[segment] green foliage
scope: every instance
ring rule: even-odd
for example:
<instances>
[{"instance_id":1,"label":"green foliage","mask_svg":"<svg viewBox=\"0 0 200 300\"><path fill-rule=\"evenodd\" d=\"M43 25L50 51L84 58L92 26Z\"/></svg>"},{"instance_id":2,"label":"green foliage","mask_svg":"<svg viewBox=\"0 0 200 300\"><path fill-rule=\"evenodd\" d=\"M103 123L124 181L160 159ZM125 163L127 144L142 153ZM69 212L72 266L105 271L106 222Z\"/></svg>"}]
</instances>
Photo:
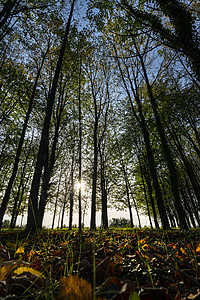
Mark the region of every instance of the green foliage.
<instances>
[{"instance_id":1,"label":"green foliage","mask_svg":"<svg viewBox=\"0 0 200 300\"><path fill-rule=\"evenodd\" d=\"M130 227L130 220L129 220L125 218L112 218L112 220L111 220L109 225L112 229L112 227L117 228L125 228Z\"/></svg>"}]
</instances>

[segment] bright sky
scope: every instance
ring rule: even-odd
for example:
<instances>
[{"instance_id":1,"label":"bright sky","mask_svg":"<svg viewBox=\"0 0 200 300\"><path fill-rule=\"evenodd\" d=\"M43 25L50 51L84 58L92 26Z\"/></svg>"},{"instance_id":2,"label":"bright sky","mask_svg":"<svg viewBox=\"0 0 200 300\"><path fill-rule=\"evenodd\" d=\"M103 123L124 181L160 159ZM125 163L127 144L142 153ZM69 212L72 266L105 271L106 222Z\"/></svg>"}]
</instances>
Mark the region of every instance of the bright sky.
<instances>
[{"instance_id":1,"label":"bright sky","mask_svg":"<svg viewBox=\"0 0 200 300\"><path fill-rule=\"evenodd\" d=\"M113 218L124 218L129 219L129 215L128 210L118 211L109 209L108 212L108 217L110 221ZM52 214L46 213L45 216L43 225L47 227L51 227L52 222L52 218L53 218ZM141 217L140 215L142 226L149 226L149 221L147 217L142 215ZM85 217L85 227L90 227L90 210L87 215ZM97 224L95 225L100 226L101 222L101 211L98 211L96 215ZM75 212L73 220L73 224L76 224L78 227L78 214L76 213ZM133 211L134 225L137 226L138 226L138 222L136 214ZM64 224L66 224L67 227L69 223L69 220L68 215L65 215ZM55 227L57 226L58 220L58 214L55 220Z\"/></svg>"},{"instance_id":2,"label":"bright sky","mask_svg":"<svg viewBox=\"0 0 200 300\"><path fill-rule=\"evenodd\" d=\"M119 211L110 209L108 209L108 217L110 221L113 218L124 218L129 219L129 215L128 210ZM53 216L54 215L47 212L45 215L43 225L47 228L51 228ZM150 226L148 218L146 216L140 215L140 216L142 227L146 226ZM98 211L96 215L96 224L98 228L101 224L101 211ZM90 209L85 217L85 227L90 227ZM133 210L133 218L134 226L138 226L138 220L136 215ZM64 220L64 224L68 227L69 221L68 212L66 212ZM78 227L78 214L74 212L73 223L74 225L75 223ZM58 223L59 216L57 215L55 219L55 228L57 227ZM21 216L19 216L17 220L17 225L21 225ZM23 219L23 225L26 225L26 221L27 215L25 215ZM5 219L8 219L7 215L6 217L5 215Z\"/></svg>"},{"instance_id":3,"label":"bright sky","mask_svg":"<svg viewBox=\"0 0 200 300\"><path fill-rule=\"evenodd\" d=\"M118 211L115 209L108 208L108 216L109 222L113 218L125 218L129 220L130 219L128 209L124 209L120 211ZM43 226L48 227L46 228L51 228L52 224L53 214L53 212L51 213L47 211L44 217ZM91 209L90 204L84 219L84 223L85 227L90 227L90 221ZM140 218L142 227L145 226L149 226L149 220L147 216L141 215L140 214ZM96 214L96 225L98 228L101 224L101 210L98 210ZM69 221L69 209L66 209L65 214L64 220L64 224L68 227ZM84 184L82 186L82 194L88 195L87 196L89 202L91 197L91 196ZM138 226L138 219L134 209L132 209L134 226ZM78 213L74 211L73 218L73 226L75 223L78 227ZM58 225L59 215L60 208L58 208L58 211L55 220L54 225L55 229ZM77 181L75 184L75 197L77 197L78 190L79 186ZM27 214L25 214L23 220L23 225L26 225L27 218ZM17 220L17 224L20 225L21 223L21 216L19 216ZM5 216L5 220L9 218ZM60 222L59 225L60 227Z\"/></svg>"}]
</instances>

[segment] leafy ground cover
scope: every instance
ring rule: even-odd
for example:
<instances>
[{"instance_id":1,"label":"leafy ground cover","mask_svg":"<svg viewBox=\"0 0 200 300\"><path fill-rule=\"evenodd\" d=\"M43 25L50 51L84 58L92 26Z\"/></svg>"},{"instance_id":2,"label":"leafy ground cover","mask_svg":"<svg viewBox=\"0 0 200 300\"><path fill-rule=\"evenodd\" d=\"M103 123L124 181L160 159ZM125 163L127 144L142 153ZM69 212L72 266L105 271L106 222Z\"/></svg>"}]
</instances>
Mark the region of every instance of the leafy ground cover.
<instances>
[{"instance_id":1,"label":"leafy ground cover","mask_svg":"<svg viewBox=\"0 0 200 300\"><path fill-rule=\"evenodd\" d=\"M98 231L94 232L84 230L81 234L77 231L59 230L44 230L34 235L27 235L22 231L1 231L0 236L0 299L55 299L59 300L66 299L76 300L111 299L115 300L126 299L132 300L147 299L172 299L176 300L183 299L200 299L200 230L181 231L176 229L168 231L145 229L135 229Z\"/></svg>"}]
</instances>

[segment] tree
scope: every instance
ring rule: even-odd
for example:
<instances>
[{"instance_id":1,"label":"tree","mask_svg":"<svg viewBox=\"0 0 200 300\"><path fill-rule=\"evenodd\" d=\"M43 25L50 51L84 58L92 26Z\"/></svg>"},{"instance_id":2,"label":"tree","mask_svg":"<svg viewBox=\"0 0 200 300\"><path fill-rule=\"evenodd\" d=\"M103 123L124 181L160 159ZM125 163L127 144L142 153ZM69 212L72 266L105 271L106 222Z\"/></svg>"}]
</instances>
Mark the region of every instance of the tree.
<instances>
[{"instance_id":1,"label":"tree","mask_svg":"<svg viewBox=\"0 0 200 300\"><path fill-rule=\"evenodd\" d=\"M32 182L30 193L27 224L26 231L35 231L37 226L38 195L42 171L44 164L45 160L45 156L48 152L49 127L50 127L51 118L57 87L58 82L60 73L67 40L69 34L70 26L74 8L75 0L73 0L68 20L66 27L65 32L60 51L52 84L51 90L48 97L45 117L39 149L37 159L35 170Z\"/></svg>"},{"instance_id":2,"label":"tree","mask_svg":"<svg viewBox=\"0 0 200 300\"><path fill-rule=\"evenodd\" d=\"M123 0L121 6L123 8L127 11L128 15L134 18L137 22L139 21L144 27L149 28L154 32L160 37L162 42L173 49L181 54L183 53L189 60L192 68L199 82L200 82L200 49L199 36L198 31L196 27L195 20L189 7L185 5L181 1L177 0L170 1L164 0L155 0L156 6L152 5L150 12L145 7L145 6L137 8L131 3L125 0ZM163 18L165 18L168 17L170 21L169 26L167 23L163 25ZM160 9L163 14L155 14L154 12ZM134 23L133 21L132 27L134 27Z\"/></svg>"},{"instance_id":3,"label":"tree","mask_svg":"<svg viewBox=\"0 0 200 300\"><path fill-rule=\"evenodd\" d=\"M3 199L1 204L0 213L0 229L6 209L7 205L8 204L11 191L17 172L21 153L26 132L28 123L31 113L35 96L36 91L38 82L40 75L44 62L44 61L49 49L49 44L46 51L46 52L43 56L41 64L38 70L33 88L33 89L28 108L24 122L17 150L14 164L12 174L9 180L7 188Z\"/></svg>"},{"instance_id":4,"label":"tree","mask_svg":"<svg viewBox=\"0 0 200 300\"><path fill-rule=\"evenodd\" d=\"M117 219L119 218L112 218L112 219L109 225L111 227L115 227L119 228L130 227L130 221L128 219L122 218Z\"/></svg>"}]
</instances>

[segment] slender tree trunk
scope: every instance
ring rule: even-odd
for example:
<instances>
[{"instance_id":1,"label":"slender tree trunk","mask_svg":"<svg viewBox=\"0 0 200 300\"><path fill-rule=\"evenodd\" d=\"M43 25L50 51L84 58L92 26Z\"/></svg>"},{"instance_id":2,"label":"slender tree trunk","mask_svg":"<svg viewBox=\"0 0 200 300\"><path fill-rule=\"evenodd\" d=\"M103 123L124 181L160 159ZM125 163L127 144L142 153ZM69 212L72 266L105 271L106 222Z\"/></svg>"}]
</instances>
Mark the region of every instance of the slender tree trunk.
<instances>
[{"instance_id":1,"label":"slender tree trunk","mask_svg":"<svg viewBox=\"0 0 200 300\"><path fill-rule=\"evenodd\" d=\"M96 97L94 91L93 92L93 97L95 109L95 119L93 135L93 144L94 148L93 161L93 168L92 187L92 191L91 210L91 219L90 228L91 230L95 230L96 228L96 194L97 178L97 174L98 156L98 136L97 138L98 122L99 118L97 110L97 106ZM93 86L92 87L93 89Z\"/></svg>"},{"instance_id":2,"label":"slender tree trunk","mask_svg":"<svg viewBox=\"0 0 200 300\"><path fill-rule=\"evenodd\" d=\"M142 112L141 105L139 98L137 96L137 102L141 119L141 127L143 134L145 144L147 152L147 157L149 165L149 168L152 179L158 207L159 212L161 219L162 225L164 229L168 229L170 227L165 208L162 194L159 183L156 169L155 165L155 161L150 143L150 139L148 130L146 126L145 120Z\"/></svg>"},{"instance_id":3,"label":"slender tree trunk","mask_svg":"<svg viewBox=\"0 0 200 300\"><path fill-rule=\"evenodd\" d=\"M95 124L94 135L93 133L94 149L94 154L93 171L92 188L92 198L91 215L91 224L90 226L91 230L97 229L96 228L96 195L97 177L97 168L98 154L97 137L97 124Z\"/></svg>"},{"instance_id":4,"label":"slender tree trunk","mask_svg":"<svg viewBox=\"0 0 200 300\"><path fill-rule=\"evenodd\" d=\"M72 160L71 169L70 192L70 204L69 221L69 230L72 230L73 214L74 198L74 172L75 156L75 143L73 146ZM75 142L75 132L74 133L74 144ZM75 131L75 129L73 130Z\"/></svg>"},{"instance_id":5,"label":"slender tree trunk","mask_svg":"<svg viewBox=\"0 0 200 300\"><path fill-rule=\"evenodd\" d=\"M185 210L188 214L193 227L196 228L196 224L194 219L194 215L191 203L190 204L190 199L186 191L183 183L181 183L181 193L184 205Z\"/></svg>"},{"instance_id":6,"label":"slender tree trunk","mask_svg":"<svg viewBox=\"0 0 200 300\"><path fill-rule=\"evenodd\" d=\"M64 226L64 217L65 209L67 201L66 202L67 196L66 192L65 194L64 201L62 210L61 221L61 230Z\"/></svg>"},{"instance_id":7,"label":"slender tree trunk","mask_svg":"<svg viewBox=\"0 0 200 300\"><path fill-rule=\"evenodd\" d=\"M134 227L133 221L132 210L130 201L129 190L128 178L125 166L122 155L120 148L120 146L115 132L116 140L117 145L120 158L122 170L124 177L126 189L127 199L129 212L130 218L131 229L132 228Z\"/></svg>"},{"instance_id":8,"label":"slender tree trunk","mask_svg":"<svg viewBox=\"0 0 200 300\"><path fill-rule=\"evenodd\" d=\"M150 214L149 205L147 196L145 183L144 179L144 175L142 166L141 161L139 155L138 156L139 160L140 170L142 181L144 191L146 203L148 215L151 228L152 230L153 228L153 227Z\"/></svg>"},{"instance_id":9,"label":"slender tree trunk","mask_svg":"<svg viewBox=\"0 0 200 300\"><path fill-rule=\"evenodd\" d=\"M200 219L199 214L198 203L196 204L194 200L194 197L191 192L189 184L187 181L187 178L185 182L185 183L188 196L190 200L190 202L192 206L194 213L196 219L199 227L200 227Z\"/></svg>"},{"instance_id":10,"label":"slender tree trunk","mask_svg":"<svg viewBox=\"0 0 200 300\"><path fill-rule=\"evenodd\" d=\"M54 213L52 221L52 230L54 227L56 214L57 212L57 207L59 195L61 181L62 175L62 167L61 167L59 179L57 191L55 205L54 209Z\"/></svg>"},{"instance_id":11,"label":"slender tree trunk","mask_svg":"<svg viewBox=\"0 0 200 300\"><path fill-rule=\"evenodd\" d=\"M12 228L15 228L16 226L17 217L18 217L20 210L23 199L23 197L26 187L27 184L24 185L23 183L21 191L20 196L21 199L18 198L16 210L14 216L14 218L12 224ZM18 196L19 198L19 195Z\"/></svg>"},{"instance_id":12,"label":"slender tree trunk","mask_svg":"<svg viewBox=\"0 0 200 300\"><path fill-rule=\"evenodd\" d=\"M170 133L174 141L176 146L184 165L192 186L196 197L198 201L200 208L200 186L193 170L193 169L184 152L178 137L170 118L169 119L170 123L172 130L172 132L170 129ZM169 128L168 129L169 131Z\"/></svg>"},{"instance_id":13,"label":"slender tree trunk","mask_svg":"<svg viewBox=\"0 0 200 300\"><path fill-rule=\"evenodd\" d=\"M28 207L28 217L27 222L26 231L35 231L37 227L38 223L37 219L38 209L38 196L42 171L44 165L45 157L48 153L49 130L55 97L60 73L67 40L69 33L71 20L73 15L74 5L76 0L73 0L71 7L70 13L65 32L60 51L52 84L52 87L48 97L46 112L44 124L42 132L38 154L37 159L35 170L32 182Z\"/></svg>"},{"instance_id":14,"label":"slender tree trunk","mask_svg":"<svg viewBox=\"0 0 200 300\"><path fill-rule=\"evenodd\" d=\"M57 229L59 229L60 220L61 218L62 208L60 206L59 219L58 217Z\"/></svg>"},{"instance_id":15,"label":"slender tree trunk","mask_svg":"<svg viewBox=\"0 0 200 300\"><path fill-rule=\"evenodd\" d=\"M142 132L147 153L147 157L149 165L149 168L152 179L158 208L163 228L167 229L170 227L166 212L160 187L157 174L155 161L152 150L150 142L150 138L148 130L142 110L142 107L140 99L137 91L134 90L133 84L130 78L129 74L128 73L128 78L130 82L132 91L133 91L135 98L136 103L138 107L139 117L138 117L134 108L131 96L126 84L126 83L121 67L118 57L117 57L118 65L121 75L128 97L132 111L137 121L139 122ZM117 53L115 48L116 56L117 56Z\"/></svg>"},{"instance_id":16,"label":"slender tree trunk","mask_svg":"<svg viewBox=\"0 0 200 300\"><path fill-rule=\"evenodd\" d=\"M139 228L141 228L141 222L138 209L136 203L135 198L134 198L131 186L129 180L128 181L128 185L131 196L133 201L134 205L138 220Z\"/></svg>"},{"instance_id":17,"label":"slender tree trunk","mask_svg":"<svg viewBox=\"0 0 200 300\"><path fill-rule=\"evenodd\" d=\"M65 191L64 200L62 212L61 223L61 228L63 228L64 224L64 217L65 209L68 199L69 190L70 180L67 184L67 176L65 173Z\"/></svg>"},{"instance_id":18,"label":"slender tree trunk","mask_svg":"<svg viewBox=\"0 0 200 300\"><path fill-rule=\"evenodd\" d=\"M23 185L24 177L27 164L28 159L30 155L32 145L33 137L32 135L32 139L29 147L28 152L26 156L24 164L21 175L20 183L19 183L17 195L16 195L14 204L12 214L10 226L10 228L14 228L16 219L17 209L20 193L21 189Z\"/></svg>"},{"instance_id":19,"label":"slender tree trunk","mask_svg":"<svg viewBox=\"0 0 200 300\"><path fill-rule=\"evenodd\" d=\"M46 204L48 199L48 191L50 186L50 182L51 176L53 171L56 158L56 151L59 135L59 131L61 119L62 112L64 107L64 102L63 105L58 105L57 114L57 121L54 136L49 163L48 165L48 161L47 161L44 167L44 171L43 180L40 198L39 204L38 215L38 228L42 228L42 224L44 216ZM60 112L59 110L60 107Z\"/></svg>"},{"instance_id":20,"label":"slender tree trunk","mask_svg":"<svg viewBox=\"0 0 200 300\"><path fill-rule=\"evenodd\" d=\"M79 193L78 197L79 209L79 222L78 226L79 228L79 232L80 232L82 228L81 227L82 214L81 203L81 199L82 185L81 187L82 179L82 119L81 102L81 78L82 64L80 60L79 80L79 88L78 99L79 117Z\"/></svg>"},{"instance_id":21,"label":"slender tree trunk","mask_svg":"<svg viewBox=\"0 0 200 300\"><path fill-rule=\"evenodd\" d=\"M169 204L167 204L166 207L169 218L171 224L172 225L170 226L175 228L176 226L176 224L173 216L171 212L171 210L169 206Z\"/></svg>"},{"instance_id":22,"label":"slender tree trunk","mask_svg":"<svg viewBox=\"0 0 200 300\"><path fill-rule=\"evenodd\" d=\"M0 229L2 224L3 219L9 200L12 188L18 169L21 154L26 131L28 123L32 110L34 100L38 82L40 75L44 62L44 61L49 49L49 45L48 44L47 50L43 57L40 67L38 70L33 88L32 94L30 100L28 109L26 115L18 146L16 154L13 168L11 177L10 177L6 191L1 204L0 211Z\"/></svg>"},{"instance_id":23,"label":"slender tree trunk","mask_svg":"<svg viewBox=\"0 0 200 300\"><path fill-rule=\"evenodd\" d=\"M175 205L179 219L180 223L180 227L183 229L189 229L185 220L185 216L183 208L179 191L178 175L177 172L176 167L171 150L168 145L163 126L161 122L160 117L158 113L157 104L152 92L152 91L146 71L146 70L143 59L135 43L135 48L138 56L140 60L145 80L147 88L148 94L150 100L154 115L156 121L156 125L158 133L160 137L163 153L164 156L168 167L171 189L174 200Z\"/></svg>"},{"instance_id":24,"label":"slender tree trunk","mask_svg":"<svg viewBox=\"0 0 200 300\"><path fill-rule=\"evenodd\" d=\"M158 230L159 226L159 224L157 218L156 210L154 201L152 193L152 187L151 182L149 177L148 180L146 176L149 176L144 174L145 180L147 184L148 192L149 196L152 209L153 213L154 220L155 226Z\"/></svg>"},{"instance_id":25,"label":"slender tree trunk","mask_svg":"<svg viewBox=\"0 0 200 300\"><path fill-rule=\"evenodd\" d=\"M106 188L105 173L105 168L104 153L104 149L99 149L100 156L101 174L101 182L102 204L102 224L104 229L107 229L108 227L108 220L107 203L107 192Z\"/></svg>"}]
</instances>

